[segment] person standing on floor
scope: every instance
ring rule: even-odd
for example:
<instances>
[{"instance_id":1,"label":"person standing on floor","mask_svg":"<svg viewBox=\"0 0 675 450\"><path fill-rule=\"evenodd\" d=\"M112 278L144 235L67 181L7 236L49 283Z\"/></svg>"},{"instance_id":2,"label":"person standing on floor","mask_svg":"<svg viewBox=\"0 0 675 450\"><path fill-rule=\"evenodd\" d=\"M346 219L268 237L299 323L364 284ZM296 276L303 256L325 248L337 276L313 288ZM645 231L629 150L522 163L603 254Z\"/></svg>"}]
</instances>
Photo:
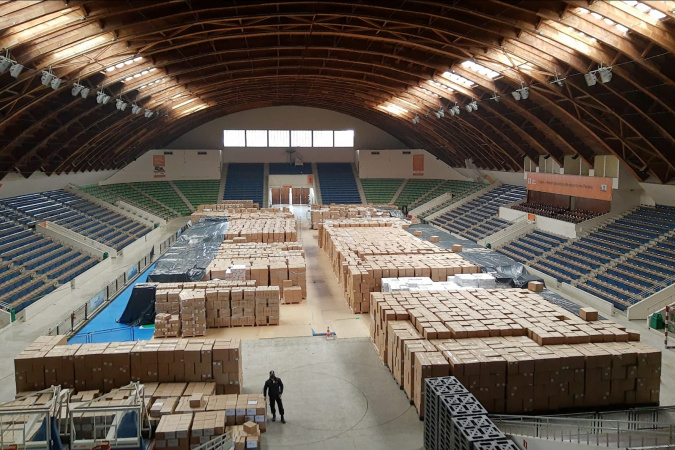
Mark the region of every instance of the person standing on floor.
<instances>
[{"instance_id":1,"label":"person standing on floor","mask_svg":"<svg viewBox=\"0 0 675 450\"><path fill-rule=\"evenodd\" d=\"M271 421L276 421L276 406L277 404L281 418L281 423L286 423L284 417L284 410L281 398L283 393L283 384L280 378L276 377L274 371L270 371L269 375L269 379L265 382L263 392L264 397L266 398L269 390L270 406L273 416Z\"/></svg>"}]
</instances>

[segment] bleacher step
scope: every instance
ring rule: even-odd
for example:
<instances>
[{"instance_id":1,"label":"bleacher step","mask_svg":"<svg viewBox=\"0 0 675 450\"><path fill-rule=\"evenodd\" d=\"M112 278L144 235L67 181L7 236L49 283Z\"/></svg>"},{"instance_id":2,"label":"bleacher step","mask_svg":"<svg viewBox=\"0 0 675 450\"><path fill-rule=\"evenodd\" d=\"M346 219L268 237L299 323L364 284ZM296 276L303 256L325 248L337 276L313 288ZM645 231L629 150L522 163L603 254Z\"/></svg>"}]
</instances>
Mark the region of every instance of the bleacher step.
<instances>
[{"instance_id":1,"label":"bleacher step","mask_svg":"<svg viewBox=\"0 0 675 450\"><path fill-rule=\"evenodd\" d=\"M392 204L396 202L403 191L408 182L409 179L404 179L403 181L396 192L395 193L391 200L391 202Z\"/></svg>"},{"instance_id":2,"label":"bleacher step","mask_svg":"<svg viewBox=\"0 0 675 450\"><path fill-rule=\"evenodd\" d=\"M168 181L168 183L189 209L193 213L196 209L182 192L175 184L173 181Z\"/></svg>"}]
</instances>

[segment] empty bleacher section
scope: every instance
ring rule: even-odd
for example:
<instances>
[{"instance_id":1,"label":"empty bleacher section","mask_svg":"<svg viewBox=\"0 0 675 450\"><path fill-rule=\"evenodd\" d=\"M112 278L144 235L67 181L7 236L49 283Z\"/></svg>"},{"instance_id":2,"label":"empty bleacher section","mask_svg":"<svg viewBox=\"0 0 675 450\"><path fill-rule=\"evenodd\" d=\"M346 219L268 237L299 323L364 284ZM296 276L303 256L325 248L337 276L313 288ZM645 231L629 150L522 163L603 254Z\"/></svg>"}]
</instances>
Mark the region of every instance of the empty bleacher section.
<instances>
[{"instance_id":1,"label":"empty bleacher section","mask_svg":"<svg viewBox=\"0 0 675 450\"><path fill-rule=\"evenodd\" d=\"M191 180L187 181L173 181L174 184L195 208L200 205L205 204L214 204L218 203L218 198L219 180Z\"/></svg>"},{"instance_id":2,"label":"empty bleacher section","mask_svg":"<svg viewBox=\"0 0 675 450\"><path fill-rule=\"evenodd\" d=\"M228 168L227 177L224 195L224 200L249 200L262 205L263 201L264 171L264 164L242 164L229 163Z\"/></svg>"},{"instance_id":3,"label":"empty bleacher section","mask_svg":"<svg viewBox=\"0 0 675 450\"><path fill-rule=\"evenodd\" d=\"M56 190L8 198L0 200L0 206L5 217L13 220L25 226L34 226L37 222L50 221L118 250L123 248L148 232L150 228L121 215L90 202L74 194L61 190Z\"/></svg>"},{"instance_id":4,"label":"empty bleacher section","mask_svg":"<svg viewBox=\"0 0 675 450\"><path fill-rule=\"evenodd\" d=\"M443 182L443 180L435 179L408 179L406 184L398 197L393 204L397 205L400 208L404 206L408 206L408 210L412 209L412 205L413 203L426 197L431 191L440 186Z\"/></svg>"},{"instance_id":5,"label":"empty bleacher section","mask_svg":"<svg viewBox=\"0 0 675 450\"><path fill-rule=\"evenodd\" d=\"M130 183L131 186L136 189L151 197L156 201L166 206L172 210L177 212L182 216L190 215L192 211L189 208L167 181L155 181L153 182L140 182Z\"/></svg>"},{"instance_id":6,"label":"empty bleacher section","mask_svg":"<svg viewBox=\"0 0 675 450\"><path fill-rule=\"evenodd\" d=\"M21 225L11 219L11 211L3 209L0 214L0 300L19 311L39 298L54 290L58 284L67 282L94 266L98 261L88 255L81 253L43 236L37 234L25 224Z\"/></svg>"},{"instance_id":7,"label":"empty bleacher section","mask_svg":"<svg viewBox=\"0 0 675 450\"><path fill-rule=\"evenodd\" d=\"M311 164L301 164L297 165L289 163L269 163L269 175L301 175L306 174L308 175L313 173L312 169Z\"/></svg>"},{"instance_id":8,"label":"empty bleacher section","mask_svg":"<svg viewBox=\"0 0 675 450\"><path fill-rule=\"evenodd\" d=\"M82 186L81 189L87 193L103 200L114 204L116 201L120 200L151 213L166 220L175 217L179 217L180 213L171 209L167 206L152 198L132 186L131 184L122 183L120 184Z\"/></svg>"},{"instance_id":9,"label":"empty bleacher section","mask_svg":"<svg viewBox=\"0 0 675 450\"><path fill-rule=\"evenodd\" d=\"M641 207L597 231L596 235L608 242L602 255L606 259L612 257L605 267L601 267L592 278L583 280L577 284L579 288L612 303L619 309L623 309L674 283L675 277L675 208L660 206L654 207ZM623 253L616 258L615 254L619 250Z\"/></svg>"},{"instance_id":10,"label":"empty bleacher section","mask_svg":"<svg viewBox=\"0 0 675 450\"><path fill-rule=\"evenodd\" d=\"M431 223L450 231L471 239L477 241L508 227L511 222L498 218L499 207L521 200L525 197L526 191L524 187L509 185L502 185L458 207L451 210L432 220Z\"/></svg>"},{"instance_id":11,"label":"empty bleacher section","mask_svg":"<svg viewBox=\"0 0 675 450\"><path fill-rule=\"evenodd\" d=\"M391 203L394 196L404 180L402 179L380 179L368 178L366 179L361 179L362 187L368 203L379 204L386 204Z\"/></svg>"},{"instance_id":12,"label":"empty bleacher section","mask_svg":"<svg viewBox=\"0 0 675 450\"><path fill-rule=\"evenodd\" d=\"M546 253L568 242L567 239L553 234L538 230L534 230L521 236L496 250L524 264L528 264L532 261Z\"/></svg>"},{"instance_id":13,"label":"empty bleacher section","mask_svg":"<svg viewBox=\"0 0 675 450\"><path fill-rule=\"evenodd\" d=\"M409 205L409 209L414 208L432 200L446 193L451 193L453 197L453 201L457 201L462 198L485 187L485 185L483 184L470 181L446 180L441 182L438 186L430 191L425 195L414 201ZM452 202L451 200L448 204Z\"/></svg>"},{"instance_id":14,"label":"empty bleacher section","mask_svg":"<svg viewBox=\"0 0 675 450\"><path fill-rule=\"evenodd\" d=\"M350 163L317 163L318 179L321 192L321 199L324 204L360 204L362 202Z\"/></svg>"},{"instance_id":15,"label":"empty bleacher section","mask_svg":"<svg viewBox=\"0 0 675 450\"><path fill-rule=\"evenodd\" d=\"M513 209L538 215L572 223L579 223L602 215L602 213L582 210L573 210L539 202L528 202L512 206Z\"/></svg>"}]
</instances>

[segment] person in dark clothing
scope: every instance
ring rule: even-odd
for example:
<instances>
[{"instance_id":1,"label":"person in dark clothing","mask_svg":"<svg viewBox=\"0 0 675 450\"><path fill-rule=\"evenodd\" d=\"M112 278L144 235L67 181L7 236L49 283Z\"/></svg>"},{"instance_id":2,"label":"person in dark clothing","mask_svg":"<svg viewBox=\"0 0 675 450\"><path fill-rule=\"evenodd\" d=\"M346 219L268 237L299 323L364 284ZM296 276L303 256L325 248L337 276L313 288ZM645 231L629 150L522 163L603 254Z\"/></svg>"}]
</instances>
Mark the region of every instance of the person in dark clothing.
<instances>
[{"instance_id":1,"label":"person in dark clothing","mask_svg":"<svg viewBox=\"0 0 675 450\"><path fill-rule=\"evenodd\" d=\"M270 371L269 378L264 385L263 394L266 399L269 390L270 404L273 417L272 416L272 421L276 421L276 410L275 406L278 405L279 412L281 417L281 423L286 423L284 417L284 410L281 398L283 393L283 384L280 378L276 377L274 371Z\"/></svg>"}]
</instances>

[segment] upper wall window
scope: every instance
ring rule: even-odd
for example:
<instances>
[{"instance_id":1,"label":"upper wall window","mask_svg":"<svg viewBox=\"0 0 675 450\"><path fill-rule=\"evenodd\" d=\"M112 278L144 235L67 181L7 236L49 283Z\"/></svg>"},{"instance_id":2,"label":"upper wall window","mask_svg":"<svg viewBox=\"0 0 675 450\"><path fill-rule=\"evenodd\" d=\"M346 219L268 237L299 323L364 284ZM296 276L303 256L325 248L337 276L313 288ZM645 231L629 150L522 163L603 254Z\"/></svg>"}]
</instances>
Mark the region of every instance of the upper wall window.
<instances>
[{"instance_id":1,"label":"upper wall window","mask_svg":"<svg viewBox=\"0 0 675 450\"><path fill-rule=\"evenodd\" d=\"M302 147L337 147L350 148L354 147L354 130L224 130L224 147L271 147L275 148Z\"/></svg>"},{"instance_id":2,"label":"upper wall window","mask_svg":"<svg viewBox=\"0 0 675 450\"><path fill-rule=\"evenodd\" d=\"M224 147L246 147L246 135L245 130L224 130Z\"/></svg>"}]
</instances>

